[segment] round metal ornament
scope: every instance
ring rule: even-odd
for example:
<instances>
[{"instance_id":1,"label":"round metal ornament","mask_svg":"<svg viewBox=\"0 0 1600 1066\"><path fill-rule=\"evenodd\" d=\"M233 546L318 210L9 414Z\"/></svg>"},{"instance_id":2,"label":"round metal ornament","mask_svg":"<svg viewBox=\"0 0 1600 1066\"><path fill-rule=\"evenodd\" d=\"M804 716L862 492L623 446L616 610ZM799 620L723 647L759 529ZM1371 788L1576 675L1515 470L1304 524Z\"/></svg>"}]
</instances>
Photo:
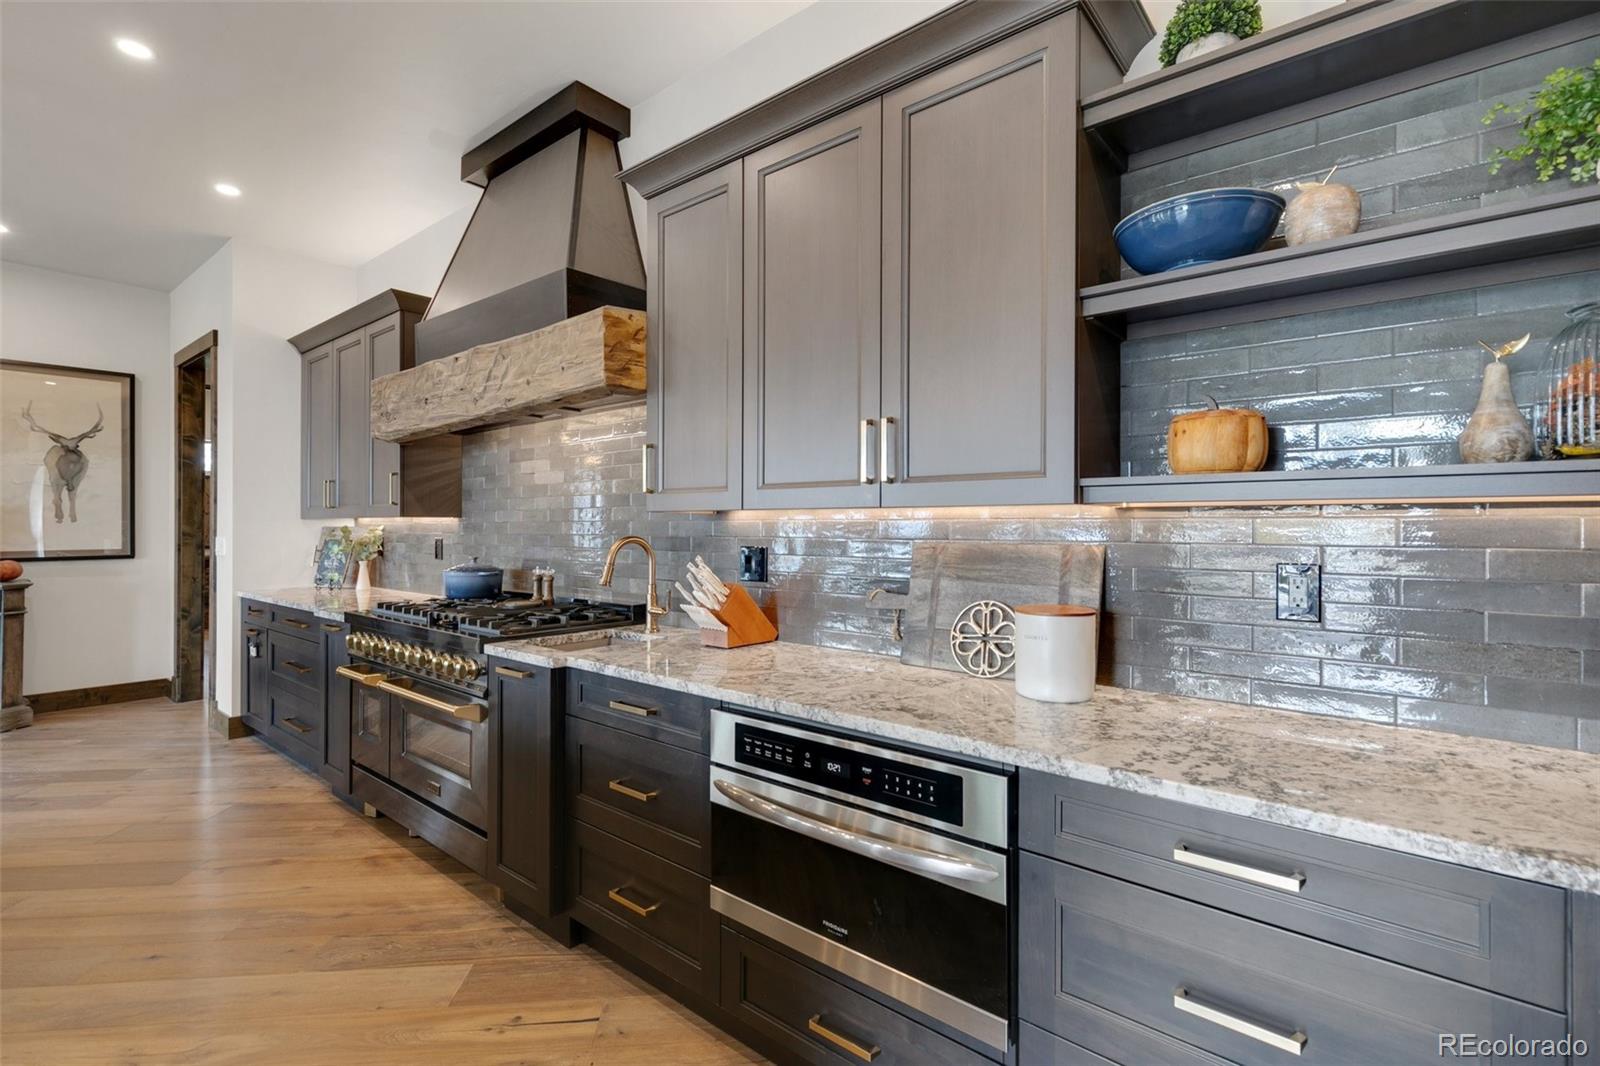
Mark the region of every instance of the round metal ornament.
<instances>
[{"instance_id":1,"label":"round metal ornament","mask_svg":"<svg viewBox=\"0 0 1600 1066\"><path fill-rule=\"evenodd\" d=\"M958 666L966 673L980 677L999 677L1009 672L1014 665L1016 632L1015 615L1011 607L998 601L980 600L969 605L958 614L951 627L950 634L951 653Z\"/></svg>"}]
</instances>

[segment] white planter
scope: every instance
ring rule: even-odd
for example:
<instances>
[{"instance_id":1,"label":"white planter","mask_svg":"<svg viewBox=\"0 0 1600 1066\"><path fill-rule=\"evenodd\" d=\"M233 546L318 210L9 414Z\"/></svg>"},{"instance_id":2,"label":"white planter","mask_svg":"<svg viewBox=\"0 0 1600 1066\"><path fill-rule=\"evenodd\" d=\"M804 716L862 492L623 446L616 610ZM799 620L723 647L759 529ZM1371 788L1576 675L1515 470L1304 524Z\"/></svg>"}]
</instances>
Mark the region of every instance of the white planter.
<instances>
[{"instance_id":1,"label":"white planter","mask_svg":"<svg viewBox=\"0 0 1600 1066\"><path fill-rule=\"evenodd\" d=\"M1196 39L1185 46L1178 52L1175 63L1180 63L1196 57L1216 50L1239 40L1235 35L1224 31L1218 31Z\"/></svg>"},{"instance_id":2,"label":"white planter","mask_svg":"<svg viewBox=\"0 0 1600 1066\"><path fill-rule=\"evenodd\" d=\"M1096 670L1098 612L1091 608L1069 605L1041 604L1015 607L1016 627L1015 685L1019 695L1044 702L1069 703L1085 702L1092 697Z\"/></svg>"}]
</instances>

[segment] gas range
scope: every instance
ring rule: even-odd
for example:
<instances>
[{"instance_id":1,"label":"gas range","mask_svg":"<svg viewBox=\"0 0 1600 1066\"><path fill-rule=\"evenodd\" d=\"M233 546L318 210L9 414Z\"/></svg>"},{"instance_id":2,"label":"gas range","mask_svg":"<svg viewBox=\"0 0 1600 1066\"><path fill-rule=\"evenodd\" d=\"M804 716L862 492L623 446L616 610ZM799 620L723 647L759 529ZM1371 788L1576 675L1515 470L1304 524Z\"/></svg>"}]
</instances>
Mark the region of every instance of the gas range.
<instances>
[{"instance_id":1,"label":"gas range","mask_svg":"<svg viewBox=\"0 0 1600 1066\"><path fill-rule=\"evenodd\" d=\"M482 696L486 691L487 647L491 642L628 626L644 621L644 604L615 604L576 599L536 599L510 594L496 599L431 599L415 601L380 601L368 611L347 614L351 630L346 642L350 656Z\"/></svg>"}]
</instances>

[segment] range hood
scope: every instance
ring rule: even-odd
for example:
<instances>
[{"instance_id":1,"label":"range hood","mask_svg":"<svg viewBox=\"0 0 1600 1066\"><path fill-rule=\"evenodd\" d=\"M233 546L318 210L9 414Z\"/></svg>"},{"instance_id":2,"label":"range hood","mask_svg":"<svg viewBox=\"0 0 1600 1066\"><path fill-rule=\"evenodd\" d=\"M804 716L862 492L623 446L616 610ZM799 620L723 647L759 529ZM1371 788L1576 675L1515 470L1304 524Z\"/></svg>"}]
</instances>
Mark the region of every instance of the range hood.
<instances>
[{"instance_id":1,"label":"range hood","mask_svg":"<svg viewBox=\"0 0 1600 1066\"><path fill-rule=\"evenodd\" d=\"M402 441L640 398L644 389L644 270L624 186L615 178L621 166L616 141L629 133L629 109L576 81L461 157L461 177L485 190L434 297L415 331L415 367L374 381L372 403L373 435L383 440Z\"/></svg>"}]
</instances>

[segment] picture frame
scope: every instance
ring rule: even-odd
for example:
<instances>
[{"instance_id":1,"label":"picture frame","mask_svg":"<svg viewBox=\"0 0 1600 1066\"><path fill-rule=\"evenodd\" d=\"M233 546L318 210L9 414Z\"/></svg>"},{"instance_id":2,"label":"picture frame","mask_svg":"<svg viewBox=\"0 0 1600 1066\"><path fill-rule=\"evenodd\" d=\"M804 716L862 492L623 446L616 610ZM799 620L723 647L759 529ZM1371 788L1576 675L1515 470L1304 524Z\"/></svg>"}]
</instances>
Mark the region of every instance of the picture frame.
<instances>
[{"instance_id":1,"label":"picture frame","mask_svg":"<svg viewBox=\"0 0 1600 1066\"><path fill-rule=\"evenodd\" d=\"M343 526L324 526L320 533L313 559L313 586L320 588L338 588L348 584L355 567L348 528Z\"/></svg>"},{"instance_id":2,"label":"picture frame","mask_svg":"<svg viewBox=\"0 0 1600 1066\"><path fill-rule=\"evenodd\" d=\"M135 554L135 374L0 358L0 401L5 417L0 419L0 557L22 560L55 561L132 558Z\"/></svg>"}]
</instances>

